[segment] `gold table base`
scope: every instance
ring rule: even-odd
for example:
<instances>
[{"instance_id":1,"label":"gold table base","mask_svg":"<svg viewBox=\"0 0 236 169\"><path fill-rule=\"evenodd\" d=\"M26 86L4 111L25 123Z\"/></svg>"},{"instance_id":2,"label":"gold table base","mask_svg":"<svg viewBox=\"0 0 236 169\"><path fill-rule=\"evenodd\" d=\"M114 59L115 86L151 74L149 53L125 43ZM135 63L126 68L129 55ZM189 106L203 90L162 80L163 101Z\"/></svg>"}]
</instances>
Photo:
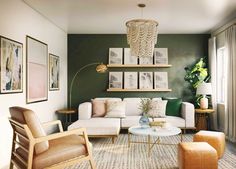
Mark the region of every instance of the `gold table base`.
<instances>
[{"instance_id":1,"label":"gold table base","mask_svg":"<svg viewBox=\"0 0 236 169\"><path fill-rule=\"evenodd\" d=\"M168 143L161 143L161 138L159 135L157 138L154 142L151 142L151 135L148 135L148 137L147 142L132 141L131 138L132 132L131 134L128 130L128 146L130 149L131 144L148 144L148 156L149 158L151 154L151 150L154 146L154 145L158 144L156 145L176 145L178 144ZM180 137L180 141L182 142L183 141L182 130L181 131L180 135L179 133Z\"/></svg>"}]
</instances>

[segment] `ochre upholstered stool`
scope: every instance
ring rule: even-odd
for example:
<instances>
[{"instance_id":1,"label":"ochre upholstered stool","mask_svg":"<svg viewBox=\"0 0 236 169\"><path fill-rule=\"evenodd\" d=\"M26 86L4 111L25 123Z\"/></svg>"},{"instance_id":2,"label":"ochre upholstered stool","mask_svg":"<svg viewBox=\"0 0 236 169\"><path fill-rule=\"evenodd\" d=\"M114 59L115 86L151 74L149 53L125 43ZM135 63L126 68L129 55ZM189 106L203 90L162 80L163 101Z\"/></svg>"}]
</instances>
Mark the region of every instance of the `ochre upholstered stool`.
<instances>
[{"instance_id":1,"label":"ochre upholstered stool","mask_svg":"<svg viewBox=\"0 0 236 169\"><path fill-rule=\"evenodd\" d=\"M208 143L204 142L183 142L185 143L180 143L178 146L178 165L179 169L217 169L218 167L218 159L216 150L210 145Z\"/></svg>"},{"instance_id":2,"label":"ochre upholstered stool","mask_svg":"<svg viewBox=\"0 0 236 169\"><path fill-rule=\"evenodd\" d=\"M221 132L210 131L206 131L202 130L200 131L194 135L193 140L195 142L206 142L216 149L218 156L218 158L221 158L223 156L225 149L225 134Z\"/></svg>"}]
</instances>

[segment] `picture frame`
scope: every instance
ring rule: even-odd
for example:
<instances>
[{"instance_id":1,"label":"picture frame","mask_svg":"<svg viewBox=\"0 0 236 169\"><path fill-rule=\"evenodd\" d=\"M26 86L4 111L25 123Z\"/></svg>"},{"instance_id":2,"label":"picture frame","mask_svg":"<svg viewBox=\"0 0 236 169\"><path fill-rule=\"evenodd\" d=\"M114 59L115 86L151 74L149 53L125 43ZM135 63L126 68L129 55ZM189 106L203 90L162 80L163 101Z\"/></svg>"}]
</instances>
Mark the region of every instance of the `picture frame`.
<instances>
[{"instance_id":1,"label":"picture frame","mask_svg":"<svg viewBox=\"0 0 236 169\"><path fill-rule=\"evenodd\" d=\"M50 53L49 56L49 90L52 91L59 90L60 82L60 61L59 56L57 56L55 55Z\"/></svg>"},{"instance_id":2,"label":"picture frame","mask_svg":"<svg viewBox=\"0 0 236 169\"><path fill-rule=\"evenodd\" d=\"M140 57L139 60L139 65L153 65L153 57Z\"/></svg>"},{"instance_id":3,"label":"picture frame","mask_svg":"<svg viewBox=\"0 0 236 169\"><path fill-rule=\"evenodd\" d=\"M1 69L0 80L1 81L0 88L0 93L3 94L18 93L22 93L23 91L23 44L14 40L7 38L3 36L0 36L0 65Z\"/></svg>"},{"instance_id":4,"label":"picture frame","mask_svg":"<svg viewBox=\"0 0 236 169\"><path fill-rule=\"evenodd\" d=\"M124 64L127 65L137 65L138 63L138 57L137 56L133 56L132 57L130 48L124 48Z\"/></svg>"},{"instance_id":5,"label":"picture frame","mask_svg":"<svg viewBox=\"0 0 236 169\"><path fill-rule=\"evenodd\" d=\"M27 104L32 103L44 101L48 100L48 45L45 43L29 36L26 36L26 41L27 45L26 52L27 74L27 89L26 100Z\"/></svg>"},{"instance_id":6,"label":"picture frame","mask_svg":"<svg viewBox=\"0 0 236 169\"><path fill-rule=\"evenodd\" d=\"M154 51L154 64L168 64L168 48L155 48Z\"/></svg>"},{"instance_id":7,"label":"picture frame","mask_svg":"<svg viewBox=\"0 0 236 169\"><path fill-rule=\"evenodd\" d=\"M138 87L138 73L136 72L124 72L124 89L137 89Z\"/></svg>"},{"instance_id":8,"label":"picture frame","mask_svg":"<svg viewBox=\"0 0 236 169\"><path fill-rule=\"evenodd\" d=\"M112 89L122 89L123 87L123 72L109 72L109 88Z\"/></svg>"},{"instance_id":9,"label":"picture frame","mask_svg":"<svg viewBox=\"0 0 236 169\"><path fill-rule=\"evenodd\" d=\"M154 72L154 85L155 89L168 89L168 73L166 72Z\"/></svg>"},{"instance_id":10,"label":"picture frame","mask_svg":"<svg viewBox=\"0 0 236 169\"><path fill-rule=\"evenodd\" d=\"M114 65L121 65L123 62L123 48L109 48L109 64Z\"/></svg>"},{"instance_id":11,"label":"picture frame","mask_svg":"<svg viewBox=\"0 0 236 169\"><path fill-rule=\"evenodd\" d=\"M153 72L139 72L139 89L153 89Z\"/></svg>"}]
</instances>

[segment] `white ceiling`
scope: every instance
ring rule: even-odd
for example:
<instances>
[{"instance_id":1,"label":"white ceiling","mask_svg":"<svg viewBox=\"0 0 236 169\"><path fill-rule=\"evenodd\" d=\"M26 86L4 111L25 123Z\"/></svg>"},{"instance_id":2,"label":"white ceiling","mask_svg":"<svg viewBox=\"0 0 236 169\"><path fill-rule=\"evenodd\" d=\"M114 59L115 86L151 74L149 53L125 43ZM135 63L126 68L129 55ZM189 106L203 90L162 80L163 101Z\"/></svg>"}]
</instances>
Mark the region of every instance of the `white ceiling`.
<instances>
[{"instance_id":1,"label":"white ceiling","mask_svg":"<svg viewBox=\"0 0 236 169\"><path fill-rule=\"evenodd\" d=\"M66 32L69 33L94 34L107 34L112 33L116 34L121 33L126 33L125 21L132 19L136 19L141 17L141 11L136 5L141 2L147 4L143 11L143 17L149 19L156 19L159 23L159 32L163 34L182 33L187 34L194 33L209 33L218 26L228 21L236 16L236 0L24 0L27 4L40 13Z\"/></svg>"}]
</instances>

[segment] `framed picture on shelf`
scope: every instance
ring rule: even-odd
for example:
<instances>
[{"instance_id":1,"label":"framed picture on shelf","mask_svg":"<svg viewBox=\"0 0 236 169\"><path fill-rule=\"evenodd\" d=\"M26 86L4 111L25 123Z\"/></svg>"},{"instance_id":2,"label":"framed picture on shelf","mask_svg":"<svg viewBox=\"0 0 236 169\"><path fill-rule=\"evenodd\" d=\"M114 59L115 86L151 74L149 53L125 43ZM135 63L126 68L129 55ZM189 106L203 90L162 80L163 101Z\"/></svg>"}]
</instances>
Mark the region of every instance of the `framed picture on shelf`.
<instances>
[{"instance_id":1,"label":"framed picture on shelf","mask_svg":"<svg viewBox=\"0 0 236 169\"><path fill-rule=\"evenodd\" d=\"M26 37L27 43L26 57L27 59L27 103L32 103L36 102L45 101L48 99L48 45L40 41L29 36Z\"/></svg>"},{"instance_id":2,"label":"framed picture on shelf","mask_svg":"<svg viewBox=\"0 0 236 169\"><path fill-rule=\"evenodd\" d=\"M168 64L168 48L155 48L154 51L154 63L157 64Z\"/></svg>"},{"instance_id":3,"label":"framed picture on shelf","mask_svg":"<svg viewBox=\"0 0 236 169\"><path fill-rule=\"evenodd\" d=\"M140 57L139 60L139 64L142 65L153 65L153 57Z\"/></svg>"},{"instance_id":4,"label":"framed picture on shelf","mask_svg":"<svg viewBox=\"0 0 236 169\"><path fill-rule=\"evenodd\" d=\"M137 89L138 87L138 79L137 72L124 72L124 89Z\"/></svg>"},{"instance_id":5,"label":"framed picture on shelf","mask_svg":"<svg viewBox=\"0 0 236 169\"><path fill-rule=\"evenodd\" d=\"M129 64L136 65L138 64L138 57L134 56L131 55L131 53L130 48L124 48L124 64L129 65Z\"/></svg>"},{"instance_id":6,"label":"framed picture on shelf","mask_svg":"<svg viewBox=\"0 0 236 169\"><path fill-rule=\"evenodd\" d=\"M155 89L160 89L160 88L164 89L168 89L168 73L166 72L154 72L154 83Z\"/></svg>"},{"instance_id":7,"label":"framed picture on shelf","mask_svg":"<svg viewBox=\"0 0 236 169\"><path fill-rule=\"evenodd\" d=\"M153 72L139 72L139 89L153 89Z\"/></svg>"},{"instance_id":8,"label":"framed picture on shelf","mask_svg":"<svg viewBox=\"0 0 236 169\"><path fill-rule=\"evenodd\" d=\"M58 56L51 54L49 54L49 89L50 91L59 90L60 78L60 61Z\"/></svg>"},{"instance_id":9,"label":"framed picture on shelf","mask_svg":"<svg viewBox=\"0 0 236 169\"><path fill-rule=\"evenodd\" d=\"M109 64L122 64L123 60L123 48L109 48Z\"/></svg>"},{"instance_id":10,"label":"framed picture on shelf","mask_svg":"<svg viewBox=\"0 0 236 169\"><path fill-rule=\"evenodd\" d=\"M109 72L109 88L112 89L122 89L123 87L123 72Z\"/></svg>"},{"instance_id":11,"label":"framed picture on shelf","mask_svg":"<svg viewBox=\"0 0 236 169\"><path fill-rule=\"evenodd\" d=\"M0 36L0 59L1 75L0 73L1 84L0 89L1 87L1 93L18 93L23 92L23 44L19 42Z\"/></svg>"}]
</instances>

